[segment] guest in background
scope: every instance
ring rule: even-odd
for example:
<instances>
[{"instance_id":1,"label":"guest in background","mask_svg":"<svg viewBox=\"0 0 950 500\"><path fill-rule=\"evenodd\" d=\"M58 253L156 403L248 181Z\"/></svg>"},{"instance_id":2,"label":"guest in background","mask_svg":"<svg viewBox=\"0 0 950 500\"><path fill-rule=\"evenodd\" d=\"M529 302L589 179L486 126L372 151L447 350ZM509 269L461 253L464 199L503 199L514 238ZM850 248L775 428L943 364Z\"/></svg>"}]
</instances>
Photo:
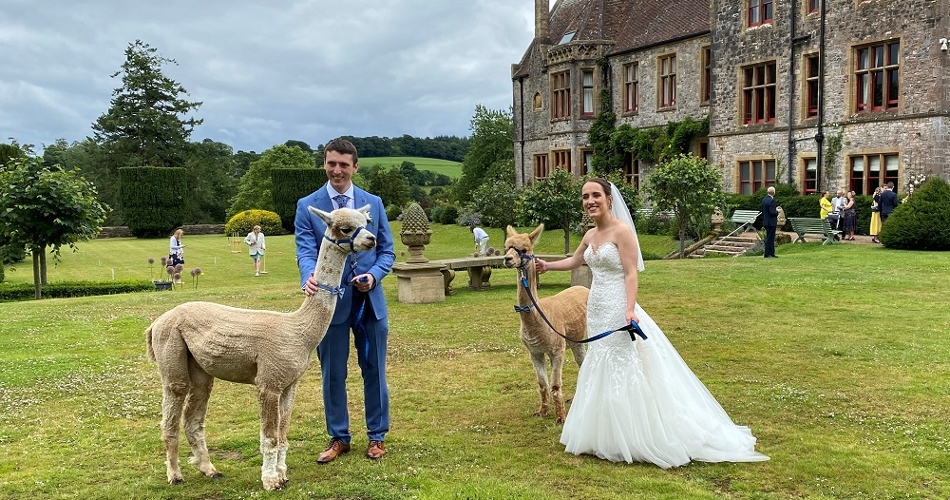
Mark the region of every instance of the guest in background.
<instances>
[{"instance_id":1,"label":"guest in background","mask_svg":"<svg viewBox=\"0 0 950 500\"><path fill-rule=\"evenodd\" d=\"M833 206L829 198L829 190L824 190L819 201L820 209L820 219L826 219L829 213L833 211Z\"/></svg>"},{"instance_id":2,"label":"guest in background","mask_svg":"<svg viewBox=\"0 0 950 500\"><path fill-rule=\"evenodd\" d=\"M185 245L181 243L181 238L183 234L183 229L178 228L170 238L169 243L169 260L171 265L185 264L183 256L183 249Z\"/></svg>"},{"instance_id":3,"label":"guest in background","mask_svg":"<svg viewBox=\"0 0 950 500\"><path fill-rule=\"evenodd\" d=\"M761 206L763 221L762 225L766 230L766 234L764 258L776 258L775 251L775 238L778 218L777 204L774 197L775 191L774 186L769 186L767 190L767 194L763 199Z\"/></svg>"},{"instance_id":4,"label":"guest in background","mask_svg":"<svg viewBox=\"0 0 950 500\"><path fill-rule=\"evenodd\" d=\"M855 203L855 191L849 191L846 200L847 200L841 211L842 215L842 229L846 234L843 240L851 241L855 241L855 234L857 222Z\"/></svg>"},{"instance_id":5,"label":"guest in background","mask_svg":"<svg viewBox=\"0 0 950 500\"><path fill-rule=\"evenodd\" d=\"M473 232L475 244L480 256L484 256L487 255L487 251L489 239L488 233L481 228L473 225L470 230Z\"/></svg>"},{"instance_id":6,"label":"guest in background","mask_svg":"<svg viewBox=\"0 0 950 500\"><path fill-rule=\"evenodd\" d=\"M261 259L263 258L266 247L264 234L261 231L261 225L255 225L250 233L249 232L245 239L245 243L249 246L249 256L253 259L255 272L255 277L260 276Z\"/></svg>"},{"instance_id":7,"label":"guest in background","mask_svg":"<svg viewBox=\"0 0 950 500\"><path fill-rule=\"evenodd\" d=\"M880 213L880 200L882 191L881 187L877 187L874 192L871 207L871 215L870 228L869 232L872 238L872 242L876 243L880 243L880 242L877 236L879 233L882 225Z\"/></svg>"},{"instance_id":8,"label":"guest in background","mask_svg":"<svg viewBox=\"0 0 950 500\"><path fill-rule=\"evenodd\" d=\"M893 191L894 187L893 182L888 182L881 194L879 203L881 223L885 224L889 216L899 204L897 194Z\"/></svg>"}]
</instances>

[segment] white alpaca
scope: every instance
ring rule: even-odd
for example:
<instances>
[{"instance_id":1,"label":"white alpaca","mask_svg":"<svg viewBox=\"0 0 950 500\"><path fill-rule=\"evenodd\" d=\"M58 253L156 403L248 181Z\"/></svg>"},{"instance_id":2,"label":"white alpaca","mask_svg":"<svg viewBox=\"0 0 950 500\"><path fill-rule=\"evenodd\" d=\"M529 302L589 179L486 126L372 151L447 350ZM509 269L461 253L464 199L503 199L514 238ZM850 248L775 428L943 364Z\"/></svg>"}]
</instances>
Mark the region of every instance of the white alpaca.
<instances>
[{"instance_id":1,"label":"white alpaca","mask_svg":"<svg viewBox=\"0 0 950 500\"><path fill-rule=\"evenodd\" d=\"M281 489L287 480L286 456L288 428L296 389L311 360L315 348L325 336L339 297L337 293L347 254L375 247L375 237L364 229L368 219L368 206L359 210L339 209L329 213L308 207L327 224L315 270L316 280L332 291L307 296L298 310L290 313L242 309L206 302L190 302L178 306L160 316L145 332L148 358L157 362L163 385L162 421L161 428L167 456L166 469L168 482L174 485L183 481L178 459L179 425L184 412L184 432L192 448L191 462L206 476L216 478L222 476L211 463L205 439L204 423L208 402L215 378L256 386L260 408L260 450L263 455L262 482L266 490Z\"/></svg>"},{"instance_id":2,"label":"white alpaca","mask_svg":"<svg viewBox=\"0 0 950 500\"><path fill-rule=\"evenodd\" d=\"M582 286L573 286L553 296L537 299L537 274L533 260L534 247L544 228L542 224L529 234L519 234L512 226L507 226L505 246L505 265L510 268L517 267L519 271L518 296L521 324L521 339L528 351L537 376L541 403L535 416L545 416L549 408L549 399L553 400L556 421L561 424L566 416L562 382L562 371L567 342L548 325L532 302L531 297L535 298L544 315L559 332L573 340L581 340L587 337L586 313L589 290ZM587 350L583 344L570 341L570 348L578 367L582 364ZM551 361L551 379L549 383L545 361L545 356ZM523 277L526 281L527 287L519 280Z\"/></svg>"}]
</instances>

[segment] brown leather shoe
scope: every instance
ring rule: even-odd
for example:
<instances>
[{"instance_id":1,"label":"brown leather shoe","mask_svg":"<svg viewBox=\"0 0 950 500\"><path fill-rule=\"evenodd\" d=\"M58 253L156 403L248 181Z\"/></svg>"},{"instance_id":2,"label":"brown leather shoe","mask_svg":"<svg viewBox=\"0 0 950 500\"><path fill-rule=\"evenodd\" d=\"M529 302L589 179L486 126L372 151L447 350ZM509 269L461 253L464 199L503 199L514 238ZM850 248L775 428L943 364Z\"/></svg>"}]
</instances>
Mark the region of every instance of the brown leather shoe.
<instances>
[{"instance_id":1,"label":"brown leather shoe","mask_svg":"<svg viewBox=\"0 0 950 500\"><path fill-rule=\"evenodd\" d=\"M386 454L385 446L383 441L378 441L374 440L370 441L367 453L367 458L374 460L378 459L382 457Z\"/></svg>"},{"instance_id":2,"label":"brown leather shoe","mask_svg":"<svg viewBox=\"0 0 950 500\"><path fill-rule=\"evenodd\" d=\"M344 443L338 439L334 438L329 443L325 451L321 453L317 460L318 464L326 464L336 459L336 458L350 450L350 445Z\"/></svg>"}]
</instances>

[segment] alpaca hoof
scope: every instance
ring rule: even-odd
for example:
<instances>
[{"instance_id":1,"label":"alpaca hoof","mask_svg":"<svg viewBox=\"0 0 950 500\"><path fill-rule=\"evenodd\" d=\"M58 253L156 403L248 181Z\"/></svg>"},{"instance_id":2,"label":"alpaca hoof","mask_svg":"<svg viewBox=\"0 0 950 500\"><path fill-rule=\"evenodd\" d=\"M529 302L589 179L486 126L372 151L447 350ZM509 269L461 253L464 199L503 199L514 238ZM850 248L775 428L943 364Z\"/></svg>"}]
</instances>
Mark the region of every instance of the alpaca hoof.
<instances>
[{"instance_id":1,"label":"alpaca hoof","mask_svg":"<svg viewBox=\"0 0 950 500\"><path fill-rule=\"evenodd\" d=\"M174 485L183 484L185 480L181 477L176 477L175 478L171 478L167 481L170 485Z\"/></svg>"},{"instance_id":2,"label":"alpaca hoof","mask_svg":"<svg viewBox=\"0 0 950 500\"><path fill-rule=\"evenodd\" d=\"M533 414L536 417L543 417L546 415L546 411L538 411Z\"/></svg>"},{"instance_id":3,"label":"alpaca hoof","mask_svg":"<svg viewBox=\"0 0 950 500\"><path fill-rule=\"evenodd\" d=\"M212 480L217 481L223 478L224 476L223 474L219 472L215 472L215 473L210 476L209 476Z\"/></svg>"},{"instance_id":4,"label":"alpaca hoof","mask_svg":"<svg viewBox=\"0 0 950 500\"><path fill-rule=\"evenodd\" d=\"M559 424L563 424L565 419L564 417L558 417L555 419L555 423Z\"/></svg>"},{"instance_id":5,"label":"alpaca hoof","mask_svg":"<svg viewBox=\"0 0 950 500\"><path fill-rule=\"evenodd\" d=\"M265 490L272 491L279 490L283 488L287 481L275 476L270 476L262 479L263 486Z\"/></svg>"}]
</instances>

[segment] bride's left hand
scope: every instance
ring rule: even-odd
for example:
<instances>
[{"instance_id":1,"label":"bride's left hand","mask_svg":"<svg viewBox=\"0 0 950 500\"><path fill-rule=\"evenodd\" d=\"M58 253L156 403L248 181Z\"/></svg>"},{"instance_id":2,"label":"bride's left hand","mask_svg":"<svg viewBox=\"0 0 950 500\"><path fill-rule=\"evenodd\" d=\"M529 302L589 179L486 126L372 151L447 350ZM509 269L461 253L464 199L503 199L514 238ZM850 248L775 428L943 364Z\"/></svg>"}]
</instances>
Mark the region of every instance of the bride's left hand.
<instances>
[{"instance_id":1,"label":"bride's left hand","mask_svg":"<svg viewBox=\"0 0 950 500\"><path fill-rule=\"evenodd\" d=\"M639 320L634 311L627 311L626 315L626 319L628 323L633 322L637 322L635 323L639 324Z\"/></svg>"}]
</instances>

